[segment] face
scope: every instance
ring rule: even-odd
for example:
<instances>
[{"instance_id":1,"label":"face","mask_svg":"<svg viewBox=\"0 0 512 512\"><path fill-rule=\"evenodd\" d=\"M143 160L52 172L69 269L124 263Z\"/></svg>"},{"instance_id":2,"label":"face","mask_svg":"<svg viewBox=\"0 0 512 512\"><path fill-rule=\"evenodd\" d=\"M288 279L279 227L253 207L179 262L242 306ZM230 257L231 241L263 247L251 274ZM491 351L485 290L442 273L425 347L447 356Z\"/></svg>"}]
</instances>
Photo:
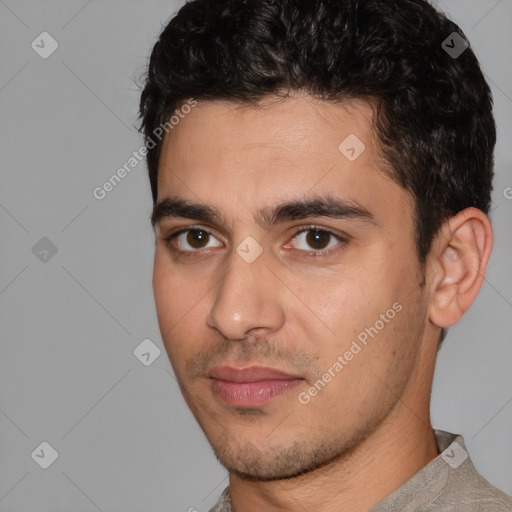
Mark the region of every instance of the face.
<instances>
[{"instance_id":1,"label":"face","mask_svg":"<svg viewBox=\"0 0 512 512\"><path fill-rule=\"evenodd\" d=\"M360 100L336 105L297 95L278 101L269 101L259 106L240 106L227 102L200 102L167 134L160 157L154 270L153 285L161 336L185 399L220 460L232 473L267 480L293 476L323 465L345 454L381 426L410 387L418 367L418 353L428 316L414 240L413 202L409 194L386 176L372 129L372 106Z\"/></svg>"}]
</instances>

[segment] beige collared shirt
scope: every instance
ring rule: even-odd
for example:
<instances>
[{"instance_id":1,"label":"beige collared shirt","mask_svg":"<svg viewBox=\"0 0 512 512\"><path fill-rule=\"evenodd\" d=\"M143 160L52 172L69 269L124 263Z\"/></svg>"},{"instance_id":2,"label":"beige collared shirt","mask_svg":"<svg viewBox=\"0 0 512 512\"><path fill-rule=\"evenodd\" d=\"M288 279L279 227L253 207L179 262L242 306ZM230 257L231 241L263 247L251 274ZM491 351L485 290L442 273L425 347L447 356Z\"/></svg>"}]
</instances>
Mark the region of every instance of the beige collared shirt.
<instances>
[{"instance_id":1,"label":"beige collared shirt","mask_svg":"<svg viewBox=\"0 0 512 512\"><path fill-rule=\"evenodd\" d=\"M431 512L435 511L450 512L512 512L512 498L491 484L480 475L471 461L465 446L462 436L439 430L434 430L440 455L415 474L399 488L370 510L369 512ZM228 486L221 495L219 501L209 512L231 512L229 488Z\"/></svg>"}]
</instances>

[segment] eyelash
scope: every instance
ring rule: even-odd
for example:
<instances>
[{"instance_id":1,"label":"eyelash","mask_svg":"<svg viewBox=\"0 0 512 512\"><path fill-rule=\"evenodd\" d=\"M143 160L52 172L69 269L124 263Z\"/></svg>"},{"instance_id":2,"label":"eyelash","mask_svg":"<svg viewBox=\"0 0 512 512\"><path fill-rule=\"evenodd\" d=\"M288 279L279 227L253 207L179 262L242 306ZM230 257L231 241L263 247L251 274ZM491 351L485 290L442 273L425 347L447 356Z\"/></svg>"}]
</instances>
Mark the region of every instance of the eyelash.
<instances>
[{"instance_id":1,"label":"eyelash","mask_svg":"<svg viewBox=\"0 0 512 512\"><path fill-rule=\"evenodd\" d=\"M331 254L331 252L338 250L348 242L348 236L345 238L323 227L315 225L310 225L308 226L302 227L293 233L291 240L292 240L302 233L316 230L334 237L340 243L333 247L326 249L314 251L299 250L299 252L304 253L304 257L325 257ZM201 249L193 250L183 250L177 249L172 246L171 242L181 234L191 231L204 231L210 236L214 236L212 233L203 227L198 225L193 225L178 230L164 237L164 241L166 244L172 251L180 256L189 257L193 257L201 254Z\"/></svg>"}]
</instances>

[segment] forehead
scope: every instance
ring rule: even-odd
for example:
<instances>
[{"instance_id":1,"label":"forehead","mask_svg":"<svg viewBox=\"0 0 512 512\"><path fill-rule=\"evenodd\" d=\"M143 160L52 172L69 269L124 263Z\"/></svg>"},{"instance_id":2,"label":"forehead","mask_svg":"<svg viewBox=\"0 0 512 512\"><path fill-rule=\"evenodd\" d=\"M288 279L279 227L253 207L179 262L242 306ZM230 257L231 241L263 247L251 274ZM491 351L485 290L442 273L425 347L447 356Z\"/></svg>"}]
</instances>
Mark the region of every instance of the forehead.
<instances>
[{"instance_id":1,"label":"forehead","mask_svg":"<svg viewBox=\"0 0 512 512\"><path fill-rule=\"evenodd\" d=\"M319 156L330 156L337 160L340 155L338 147L339 143L351 134L365 140L367 148L371 153L373 149L373 132L372 127L373 109L370 103L362 100L352 100L338 103L321 101L304 94L298 94L285 98L269 97L255 104L238 104L226 101L199 101L196 107L186 114L165 138L164 145L177 158L191 163L200 161L206 157L214 157L228 164L230 156L239 157L241 151L251 154L252 159L264 160L269 158L292 162L301 160L309 155L317 161Z\"/></svg>"},{"instance_id":2,"label":"forehead","mask_svg":"<svg viewBox=\"0 0 512 512\"><path fill-rule=\"evenodd\" d=\"M225 101L199 102L167 135L164 141L160 158L158 182L158 201L169 195L184 197L190 201L208 203L240 215L246 210L288 199L287 195L295 197L312 193L330 193L361 204L374 204L379 195L381 204L406 200L409 196L389 178L373 131L373 109L371 104L360 99L337 103L321 101L305 95L298 95L284 99L270 98L257 105L241 105Z\"/></svg>"}]
</instances>

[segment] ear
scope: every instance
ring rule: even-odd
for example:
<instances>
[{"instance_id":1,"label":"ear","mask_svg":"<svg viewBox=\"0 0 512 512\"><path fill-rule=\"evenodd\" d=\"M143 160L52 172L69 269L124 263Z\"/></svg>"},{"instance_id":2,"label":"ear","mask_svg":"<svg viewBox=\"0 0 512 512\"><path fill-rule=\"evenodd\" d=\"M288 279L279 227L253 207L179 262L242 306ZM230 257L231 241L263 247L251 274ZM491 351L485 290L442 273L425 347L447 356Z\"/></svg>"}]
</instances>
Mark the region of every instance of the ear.
<instances>
[{"instance_id":1,"label":"ear","mask_svg":"<svg viewBox=\"0 0 512 512\"><path fill-rule=\"evenodd\" d=\"M493 231L488 217L480 210L471 207L463 210L443 223L435 240L429 256L430 263L429 278L432 295L429 310L429 319L435 325L441 328L449 327L457 323L473 302L482 286L493 245Z\"/></svg>"}]
</instances>

